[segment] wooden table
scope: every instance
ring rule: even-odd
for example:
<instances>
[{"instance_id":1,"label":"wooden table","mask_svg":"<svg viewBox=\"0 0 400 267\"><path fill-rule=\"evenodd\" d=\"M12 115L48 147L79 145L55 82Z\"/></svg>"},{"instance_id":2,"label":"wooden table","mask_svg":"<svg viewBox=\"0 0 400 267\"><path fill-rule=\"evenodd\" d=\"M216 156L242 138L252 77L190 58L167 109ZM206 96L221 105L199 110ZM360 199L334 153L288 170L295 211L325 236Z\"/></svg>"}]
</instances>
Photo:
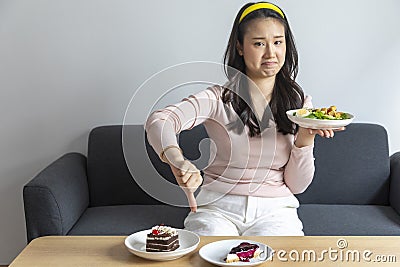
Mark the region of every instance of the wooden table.
<instances>
[{"instance_id":1,"label":"wooden table","mask_svg":"<svg viewBox=\"0 0 400 267\"><path fill-rule=\"evenodd\" d=\"M391 236L359 237L354 236L338 237L333 236L321 237L310 236L306 237L234 237L236 239L249 239L267 244L275 250L275 254L272 260L258 266L366 266L400 266L400 237ZM52 236L50 237L43 237L33 240L17 257L10 266L14 267L25 266L143 266L213 266L200 257L198 251L202 246L212 242L233 237L218 237L202 236L198 248L191 253L177 260L162 262L151 261L140 258L130 253L124 245L125 236ZM311 250L314 251L316 256L314 262ZM357 254L361 257L357 261Z\"/></svg>"}]
</instances>

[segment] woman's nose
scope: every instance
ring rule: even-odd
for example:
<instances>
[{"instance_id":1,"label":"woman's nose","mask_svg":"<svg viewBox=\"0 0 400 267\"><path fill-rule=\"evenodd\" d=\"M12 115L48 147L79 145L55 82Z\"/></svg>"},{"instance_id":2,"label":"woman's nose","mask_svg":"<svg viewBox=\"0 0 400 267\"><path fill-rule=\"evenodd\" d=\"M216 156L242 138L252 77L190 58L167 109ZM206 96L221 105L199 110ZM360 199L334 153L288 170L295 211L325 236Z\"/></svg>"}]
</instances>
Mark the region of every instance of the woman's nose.
<instances>
[{"instance_id":1,"label":"woman's nose","mask_svg":"<svg viewBox=\"0 0 400 267\"><path fill-rule=\"evenodd\" d=\"M269 58L273 57L275 52L274 48L271 44L267 44L265 47L264 53L263 57L265 58Z\"/></svg>"}]
</instances>

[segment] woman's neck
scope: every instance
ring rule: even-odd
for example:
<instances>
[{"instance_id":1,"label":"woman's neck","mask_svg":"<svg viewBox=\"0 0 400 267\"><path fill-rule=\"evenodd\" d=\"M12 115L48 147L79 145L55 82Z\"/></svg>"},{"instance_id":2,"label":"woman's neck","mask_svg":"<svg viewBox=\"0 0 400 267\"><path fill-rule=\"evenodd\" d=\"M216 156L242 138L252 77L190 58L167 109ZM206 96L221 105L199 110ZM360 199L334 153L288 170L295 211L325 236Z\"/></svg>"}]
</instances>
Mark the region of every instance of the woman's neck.
<instances>
[{"instance_id":1,"label":"woman's neck","mask_svg":"<svg viewBox=\"0 0 400 267\"><path fill-rule=\"evenodd\" d=\"M249 82L249 93L254 97L260 96L260 94L269 102L271 98L272 92L275 84L275 80L276 76L265 78L259 79L255 79L251 78L251 82Z\"/></svg>"},{"instance_id":2,"label":"woman's neck","mask_svg":"<svg viewBox=\"0 0 400 267\"><path fill-rule=\"evenodd\" d=\"M253 111L257 117L260 122L264 115L264 113L271 99L272 93L274 87L275 81L275 76L270 78L256 79L252 79L249 82L249 93L253 107Z\"/></svg>"}]
</instances>

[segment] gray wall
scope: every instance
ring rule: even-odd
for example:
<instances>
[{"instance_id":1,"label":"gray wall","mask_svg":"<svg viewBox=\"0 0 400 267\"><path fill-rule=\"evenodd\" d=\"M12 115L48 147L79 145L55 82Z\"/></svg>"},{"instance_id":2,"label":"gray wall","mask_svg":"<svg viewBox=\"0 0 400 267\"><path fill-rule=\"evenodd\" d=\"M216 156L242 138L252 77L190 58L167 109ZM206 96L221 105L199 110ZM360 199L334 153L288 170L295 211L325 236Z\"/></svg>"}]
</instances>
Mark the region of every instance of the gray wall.
<instances>
[{"instance_id":1,"label":"gray wall","mask_svg":"<svg viewBox=\"0 0 400 267\"><path fill-rule=\"evenodd\" d=\"M228 36L235 14L245 1L235 0L225 1L219 0L195 1L175 0L171 1L85 0L0 0L0 121L2 126L0 140L0 264L8 264L25 245L25 231L22 198L22 186L44 167L64 153L71 151L86 153L86 140L89 130L98 125L122 123L128 103L135 90L153 74L172 65L195 60L221 62ZM399 113L396 107L400 99L400 52L400 35L398 29L400 25L400 2L395 0L338 0L334 1L303 0L299 1L276 1L287 13L296 39L300 56L300 68L299 81L307 93L313 96L315 106L337 105L339 109L353 112L359 121L375 122L384 125L389 133L391 152L400 151L400 126L396 117ZM146 107L138 106L135 120L144 122Z\"/></svg>"}]
</instances>

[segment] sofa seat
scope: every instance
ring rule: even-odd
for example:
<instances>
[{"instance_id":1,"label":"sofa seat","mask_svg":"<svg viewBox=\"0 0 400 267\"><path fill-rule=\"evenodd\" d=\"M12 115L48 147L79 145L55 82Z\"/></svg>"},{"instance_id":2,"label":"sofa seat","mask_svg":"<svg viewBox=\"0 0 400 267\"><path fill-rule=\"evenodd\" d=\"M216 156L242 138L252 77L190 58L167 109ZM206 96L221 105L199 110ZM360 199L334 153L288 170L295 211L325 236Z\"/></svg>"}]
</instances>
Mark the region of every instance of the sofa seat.
<instances>
[{"instance_id":1,"label":"sofa seat","mask_svg":"<svg viewBox=\"0 0 400 267\"><path fill-rule=\"evenodd\" d=\"M302 204L298 210L299 216L303 223L305 235L336 235L340 236L344 235L400 235L399 224L400 226L400 218L394 209L390 206L368 205L344 205L322 204ZM183 228L183 221L190 209L161 205L122 205L118 206L109 206L88 208L76 224L67 235L128 235L134 232L146 229L154 225L166 222L170 225L179 228ZM158 218L163 218L161 222ZM152 210L155 212L148 212Z\"/></svg>"},{"instance_id":2,"label":"sofa seat","mask_svg":"<svg viewBox=\"0 0 400 267\"><path fill-rule=\"evenodd\" d=\"M399 224L400 226L400 218L394 209L390 206L368 205L344 205L322 204L302 204L298 210L299 216L303 222L305 235L335 235L339 236L354 235L400 235ZM150 228L151 226L165 222L172 226L179 228L183 228L183 221L190 209L161 205L118 205L116 206L108 206L88 208L76 224L72 228L68 235L128 235L134 232ZM161 222L158 218L163 218ZM148 212L152 210L155 212Z\"/></svg>"},{"instance_id":3,"label":"sofa seat","mask_svg":"<svg viewBox=\"0 0 400 267\"><path fill-rule=\"evenodd\" d=\"M183 228L183 221L191 209L161 205L117 205L115 206L111 206L91 207L86 210L78 221L69 232L68 235L128 235L134 232L151 228L153 226L159 224L164 223L177 228Z\"/></svg>"},{"instance_id":4,"label":"sofa seat","mask_svg":"<svg viewBox=\"0 0 400 267\"><path fill-rule=\"evenodd\" d=\"M303 223L305 235L335 235L339 236L352 235L361 235L365 236L378 235L400 235L400 219L399 215L391 206L369 205L347 205L343 204L339 205L335 204L302 204L298 210L299 216Z\"/></svg>"}]
</instances>

